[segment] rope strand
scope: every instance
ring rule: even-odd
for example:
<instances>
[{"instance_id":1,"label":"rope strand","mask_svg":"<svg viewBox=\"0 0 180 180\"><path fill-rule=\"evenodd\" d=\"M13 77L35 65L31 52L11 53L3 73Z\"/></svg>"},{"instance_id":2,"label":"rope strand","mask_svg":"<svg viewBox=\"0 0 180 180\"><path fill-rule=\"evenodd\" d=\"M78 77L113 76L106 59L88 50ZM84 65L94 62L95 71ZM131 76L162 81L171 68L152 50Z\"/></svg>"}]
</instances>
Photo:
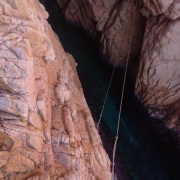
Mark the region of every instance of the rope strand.
<instances>
[{"instance_id":1,"label":"rope strand","mask_svg":"<svg viewBox=\"0 0 180 180\"><path fill-rule=\"evenodd\" d=\"M137 0L136 2L135 11L134 13L133 24L131 32L130 41L129 47L128 50L128 54L127 58L125 71L123 83L122 93L121 95L120 108L118 120L117 129L115 140L115 142L113 150L113 156L112 171L112 180L114 180L114 174L115 162L115 158L117 146L117 143L119 135L119 131L121 116L122 107L124 95L125 86L126 82L127 72L129 61L130 53L132 42L133 33L134 29L136 10L137 4Z\"/></svg>"},{"instance_id":2,"label":"rope strand","mask_svg":"<svg viewBox=\"0 0 180 180\"><path fill-rule=\"evenodd\" d=\"M99 132L99 129L101 121L105 106L108 94L110 89L114 74L115 70L115 66L114 66L110 81L108 86L108 90L107 90L105 98L101 112L99 120L97 124L97 129Z\"/></svg>"}]
</instances>

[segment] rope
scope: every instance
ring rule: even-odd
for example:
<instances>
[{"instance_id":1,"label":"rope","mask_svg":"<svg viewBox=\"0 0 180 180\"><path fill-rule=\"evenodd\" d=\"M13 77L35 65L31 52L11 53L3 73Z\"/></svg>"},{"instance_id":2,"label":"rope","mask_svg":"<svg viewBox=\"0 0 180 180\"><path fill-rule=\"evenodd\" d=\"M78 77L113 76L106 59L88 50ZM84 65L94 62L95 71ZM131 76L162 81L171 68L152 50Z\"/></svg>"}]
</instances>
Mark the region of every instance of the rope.
<instances>
[{"instance_id":1,"label":"rope","mask_svg":"<svg viewBox=\"0 0 180 180\"><path fill-rule=\"evenodd\" d=\"M101 112L99 120L97 124L97 129L99 132L99 129L101 121L105 106L108 95L111 85L115 70L115 66L114 66L111 77L108 87L104 101Z\"/></svg>"},{"instance_id":2,"label":"rope","mask_svg":"<svg viewBox=\"0 0 180 180\"><path fill-rule=\"evenodd\" d=\"M135 17L136 14L134 12L133 23L133 24L131 32L130 41L128 50L128 54L126 64L125 72L124 76L123 85L121 97L120 106L119 116L118 119L117 130L115 138L115 142L113 150L113 157L112 172L112 180L114 180L114 175L115 159L116 151L117 147L117 143L119 135L119 131L121 116L122 106L124 95L125 86L126 82L127 72L129 60L131 47L132 43L133 31L134 31ZM136 3L135 9L136 11L137 4L137 0Z\"/></svg>"},{"instance_id":3,"label":"rope","mask_svg":"<svg viewBox=\"0 0 180 180\"><path fill-rule=\"evenodd\" d=\"M102 118L102 117L104 110L107 99L111 85L114 75L115 71L115 66L114 66L111 76L107 91L105 97L101 111L99 119L97 125L96 123L97 131L99 131L100 125ZM121 43L122 44L125 38L125 36L123 36ZM125 12L124 14L126 14L126 13L128 9L128 8L127 8ZM130 3L128 4L127 3L127 7L128 7L128 6ZM131 2L132 3L131 6L133 4L133 1ZM127 29L127 25L126 28L124 29Z\"/></svg>"}]
</instances>

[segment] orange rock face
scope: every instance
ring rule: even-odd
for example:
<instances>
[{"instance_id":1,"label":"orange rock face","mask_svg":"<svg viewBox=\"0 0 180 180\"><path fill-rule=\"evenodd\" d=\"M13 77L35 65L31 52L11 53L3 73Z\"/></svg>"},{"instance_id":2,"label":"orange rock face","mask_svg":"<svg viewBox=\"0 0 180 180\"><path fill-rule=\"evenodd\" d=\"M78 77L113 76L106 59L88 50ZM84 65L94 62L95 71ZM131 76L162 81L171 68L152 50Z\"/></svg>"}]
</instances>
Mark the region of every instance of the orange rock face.
<instances>
[{"instance_id":1,"label":"orange rock face","mask_svg":"<svg viewBox=\"0 0 180 180\"><path fill-rule=\"evenodd\" d=\"M55 179L62 180L88 180L93 179L110 180L110 161L102 145L102 142L95 127L91 114L84 97L82 88L76 72L76 64L72 56L64 52L63 48L58 39L47 22L48 15L43 6L36 0L0 0L0 92L1 96L0 101L0 179L18 180L22 179L35 180L51 180Z\"/></svg>"}]
</instances>

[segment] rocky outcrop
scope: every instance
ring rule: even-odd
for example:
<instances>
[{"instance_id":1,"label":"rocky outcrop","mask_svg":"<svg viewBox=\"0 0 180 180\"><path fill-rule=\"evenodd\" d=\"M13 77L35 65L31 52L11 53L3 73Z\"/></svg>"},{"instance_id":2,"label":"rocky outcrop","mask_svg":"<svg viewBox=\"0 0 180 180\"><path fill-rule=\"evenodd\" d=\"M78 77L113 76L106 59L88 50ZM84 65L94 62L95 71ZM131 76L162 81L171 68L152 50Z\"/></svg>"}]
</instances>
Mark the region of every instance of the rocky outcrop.
<instances>
[{"instance_id":1,"label":"rocky outcrop","mask_svg":"<svg viewBox=\"0 0 180 180\"><path fill-rule=\"evenodd\" d=\"M103 148L101 140L96 129L89 109L85 100L81 86L76 71L76 64L72 56L64 52L63 48L58 39L47 22L48 15L41 4L36 0L0 0L0 92L1 96L0 101L0 179L17 180L23 179L34 180L46 180L50 179L63 180L90 180L94 179L109 180L111 175L110 172L110 162L108 156Z\"/></svg>"},{"instance_id":2,"label":"rocky outcrop","mask_svg":"<svg viewBox=\"0 0 180 180\"><path fill-rule=\"evenodd\" d=\"M142 10L143 15L147 18L147 23L141 56L140 62L140 66L136 84L136 92L144 104L147 108L150 114L154 117L161 118L165 119L165 123L169 128L180 131L180 106L179 102L180 96L180 34L180 0L170 0L166 1L160 0L156 1L144 0L144 6Z\"/></svg>"},{"instance_id":3,"label":"rocky outcrop","mask_svg":"<svg viewBox=\"0 0 180 180\"><path fill-rule=\"evenodd\" d=\"M60 6L63 10L65 16L68 22L76 24L81 26L92 35L99 38L100 45L100 49L103 56L111 62L116 65L124 65L126 61L128 53L128 49L130 41L130 35L132 30L133 20L134 15L135 17L135 24L132 42L130 57L131 60L137 58L139 55L141 50L144 28L143 18L139 11L137 10L139 5L136 5L133 1L129 0L125 0L121 1L115 0L107 1L109 0L94 0L96 1L88 0L57 0Z\"/></svg>"}]
</instances>

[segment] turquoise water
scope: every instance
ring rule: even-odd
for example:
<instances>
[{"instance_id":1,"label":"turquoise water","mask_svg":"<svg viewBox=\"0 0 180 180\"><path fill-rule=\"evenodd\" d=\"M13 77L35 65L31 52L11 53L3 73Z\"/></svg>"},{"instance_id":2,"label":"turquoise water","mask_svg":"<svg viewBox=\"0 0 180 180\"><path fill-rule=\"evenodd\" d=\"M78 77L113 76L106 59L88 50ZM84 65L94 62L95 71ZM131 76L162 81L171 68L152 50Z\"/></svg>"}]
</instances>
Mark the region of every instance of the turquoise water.
<instances>
[{"instance_id":1,"label":"turquoise water","mask_svg":"<svg viewBox=\"0 0 180 180\"><path fill-rule=\"evenodd\" d=\"M146 114L136 101L133 95L133 82L130 80L129 75L127 84L125 98L123 104L123 109L121 121L121 125L119 135L118 150L116 164L116 172L118 175L119 179L126 180L180 180L180 176L179 172L180 168L180 159L173 149L172 144L165 142L163 137L169 137L169 132L158 124L153 123L153 127L151 122ZM93 115L94 119L97 120L100 113L103 102L112 70L112 68L102 60L97 51L97 46L86 34L83 30L71 26L66 23L62 14L56 3L50 0L42 0L42 1L50 15L49 22L54 30L58 35L63 46L66 51L72 54L78 64L77 69L80 80L82 84L86 99ZM122 82L123 74L123 69L118 69L115 74L115 77L112 84L103 115L103 118L101 134L103 139L104 145L111 159L114 137L116 130ZM161 136L155 132L154 125L159 127L158 131L160 132Z\"/></svg>"}]
</instances>

